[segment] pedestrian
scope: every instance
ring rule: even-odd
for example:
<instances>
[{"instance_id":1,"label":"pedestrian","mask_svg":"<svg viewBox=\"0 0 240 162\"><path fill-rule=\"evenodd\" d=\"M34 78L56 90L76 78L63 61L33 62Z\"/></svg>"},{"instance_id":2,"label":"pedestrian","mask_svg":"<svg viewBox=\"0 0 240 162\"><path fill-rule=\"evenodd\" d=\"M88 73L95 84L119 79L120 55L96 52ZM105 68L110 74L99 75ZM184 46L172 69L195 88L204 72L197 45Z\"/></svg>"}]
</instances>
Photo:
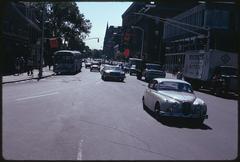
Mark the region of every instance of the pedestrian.
<instances>
[{"instance_id":1,"label":"pedestrian","mask_svg":"<svg viewBox=\"0 0 240 162\"><path fill-rule=\"evenodd\" d=\"M29 75L33 76L33 61L29 58L27 61L27 73L29 77Z\"/></svg>"},{"instance_id":2,"label":"pedestrian","mask_svg":"<svg viewBox=\"0 0 240 162\"><path fill-rule=\"evenodd\" d=\"M25 70L25 61L23 57L20 57L20 73L23 73Z\"/></svg>"},{"instance_id":3,"label":"pedestrian","mask_svg":"<svg viewBox=\"0 0 240 162\"><path fill-rule=\"evenodd\" d=\"M20 61L19 57L17 57L15 63L16 74L19 75L20 73Z\"/></svg>"},{"instance_id":4,"label":"pedestrian","mask_svg":"<svg viewBox=\"0 0 240 162\"><path fill-rule=\"evenodd\" d=\"M183 78L183 73L179 70L177 73L177 79L178 79L182 80Z\"/></svg>"}]
</instances>

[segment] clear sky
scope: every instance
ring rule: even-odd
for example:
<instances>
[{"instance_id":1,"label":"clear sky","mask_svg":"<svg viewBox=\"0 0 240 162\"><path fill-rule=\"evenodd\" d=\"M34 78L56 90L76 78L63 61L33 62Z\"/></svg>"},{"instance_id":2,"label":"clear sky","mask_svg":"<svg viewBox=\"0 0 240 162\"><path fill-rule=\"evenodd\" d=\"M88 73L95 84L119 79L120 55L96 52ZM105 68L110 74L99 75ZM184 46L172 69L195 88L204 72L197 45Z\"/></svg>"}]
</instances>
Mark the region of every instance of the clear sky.
<instances>
[{"instance_id":1,"label":"clear sky","mask_svg":"<svg viewBox=\"0 0 240 162\"><path fill-rule=\"evenodd\" d=\"M121 16L127 9L132 3L133 2L77 2L78 8L79 6L80 13L84 14L86 19L89 19L92 24L91 33L90 33L88 38L99 37L99 44L96 39L88 40L85 41L86 45L87 45L92 49L101 49L103 48L103 44L107 23L108 21L108 25L118 26L122 26L122 18Z\"/></svg>"}]
</instances>

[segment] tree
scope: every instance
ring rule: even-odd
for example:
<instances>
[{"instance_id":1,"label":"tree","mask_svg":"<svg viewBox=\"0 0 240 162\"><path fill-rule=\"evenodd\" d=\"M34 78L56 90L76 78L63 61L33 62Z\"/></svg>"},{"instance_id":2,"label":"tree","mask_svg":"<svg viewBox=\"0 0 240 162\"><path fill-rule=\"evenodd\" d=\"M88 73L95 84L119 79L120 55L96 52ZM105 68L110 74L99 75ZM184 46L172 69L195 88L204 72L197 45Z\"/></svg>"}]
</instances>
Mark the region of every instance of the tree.
<instances>
[{"instance_id":1,"label":"tree","mask_svg":"<svg viewBox=\"0 0 240 162\"><path fill-rule=\"evenodd\" d=\"M46 32L45 36L52 37L59 37L63 39L65 41L70 42L72 43L69 43L71 49L79 49L85 46L85 45L82 40L84 38L90 33L91 26L92 26L90 21L86 19L85 20L84 14L81 14L76 3L74 2L45 2L45 9L46 13L45 18L45 31L49 31L47 32ZM36 2L35 1L35 5L39 10L39 11L38 15L40 23L42 23L42 3Z\"/></svg>"},{"instance_id":2,"label":"tree","mask_svg":"<svg viewBox=\"0 0 240 162\"><path fill-rule=\"evenodd\" d=\"M63 40L63 44L61 45L60 49L66 49L77 50L81 52L82 52L86 49L86 45L85 44L82 40L90 33L91 26L92 26L90 21L86 19L85 20L84 14L81 14L76 3L74 2L43 2L41 3L37 2L33 2L38 11L37 16L40 23L39 25L42 26L43 21L43 9L45 10L44 21L44 26L45 26L44 30L45 32L44 37L49 38L54 37L61 38L61 40ZM50 49L47 44L47 46L45 46L45 51L47 51L47 54L43 56L45 56L45 62L51 62L51 60L53 52L57 50L58 49ZM68 47L66 46L66 42L68 42ZM61 43L62 41L60 41L60 45ZM47 47L48 49L46 50Z\"/></svg>"}]
</instances>

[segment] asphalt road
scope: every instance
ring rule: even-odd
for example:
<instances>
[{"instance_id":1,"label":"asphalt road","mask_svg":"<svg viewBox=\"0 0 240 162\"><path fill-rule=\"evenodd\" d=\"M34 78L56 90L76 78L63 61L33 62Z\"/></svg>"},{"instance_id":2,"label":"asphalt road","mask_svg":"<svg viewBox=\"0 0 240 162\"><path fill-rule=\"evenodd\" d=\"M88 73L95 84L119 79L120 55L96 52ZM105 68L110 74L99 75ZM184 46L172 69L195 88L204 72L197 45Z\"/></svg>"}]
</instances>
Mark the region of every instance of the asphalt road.
<instances>
[{"instance_id":1,"label":"asphalt road","mask_svg":"<svg viewBox=\"0 0 240 162\"><path fill-rule=\"evenodd\" d=\"M149 111L143 110L141 99L147 83L137 80L135 76L131 76L127 75L125 82L121 82L101 81L99 72L89 72L89 69L83 69L82 72L76 75L63 75L55 76L37 81L36 80L7 84L3 85L2 138L3 144L2 149L4 158L8 160L231 160L237 158L238 134L238 104L236 100L226 99L201 92L196 92L197 96L201 98L207 103L209 119L205 120L204 125L200 126L195 126L187 121L171 120L164 122L159 122L153 117Z\"/></svg>"}]
</instances>

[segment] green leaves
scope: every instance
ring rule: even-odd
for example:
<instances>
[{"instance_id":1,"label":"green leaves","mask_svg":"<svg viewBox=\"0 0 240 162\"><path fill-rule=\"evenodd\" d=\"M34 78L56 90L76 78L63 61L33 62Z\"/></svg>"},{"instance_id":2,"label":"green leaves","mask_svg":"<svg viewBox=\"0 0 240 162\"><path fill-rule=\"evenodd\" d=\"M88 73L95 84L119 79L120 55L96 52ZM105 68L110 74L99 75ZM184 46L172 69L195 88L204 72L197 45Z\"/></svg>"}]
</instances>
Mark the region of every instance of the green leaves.
<instances>
[{"instance_id":1,"label":"green leaves","mask_svg":"<svg viewBox=\"0 0 240 162\"><path fill-rule=\"evenodd\" d=\"M84 43L82 42L82 38L83 38L88 34L90 33L91 25L92 27L90 20L85 19L84 14L80 13L77 4L74 2L44 2L45 10L45 18L44 22L48 25L45 25L45 30L48 31L45 36L46 37L53 37L53 32L55 36L56 37L60 37L69 42L69 48L77 50L78 49L83 48ZM36 8L38 8L38 15L40 16L40 20L42 19L41 14L42 16L42 3L36 2Z\"/></svg>"}]
</instances>

